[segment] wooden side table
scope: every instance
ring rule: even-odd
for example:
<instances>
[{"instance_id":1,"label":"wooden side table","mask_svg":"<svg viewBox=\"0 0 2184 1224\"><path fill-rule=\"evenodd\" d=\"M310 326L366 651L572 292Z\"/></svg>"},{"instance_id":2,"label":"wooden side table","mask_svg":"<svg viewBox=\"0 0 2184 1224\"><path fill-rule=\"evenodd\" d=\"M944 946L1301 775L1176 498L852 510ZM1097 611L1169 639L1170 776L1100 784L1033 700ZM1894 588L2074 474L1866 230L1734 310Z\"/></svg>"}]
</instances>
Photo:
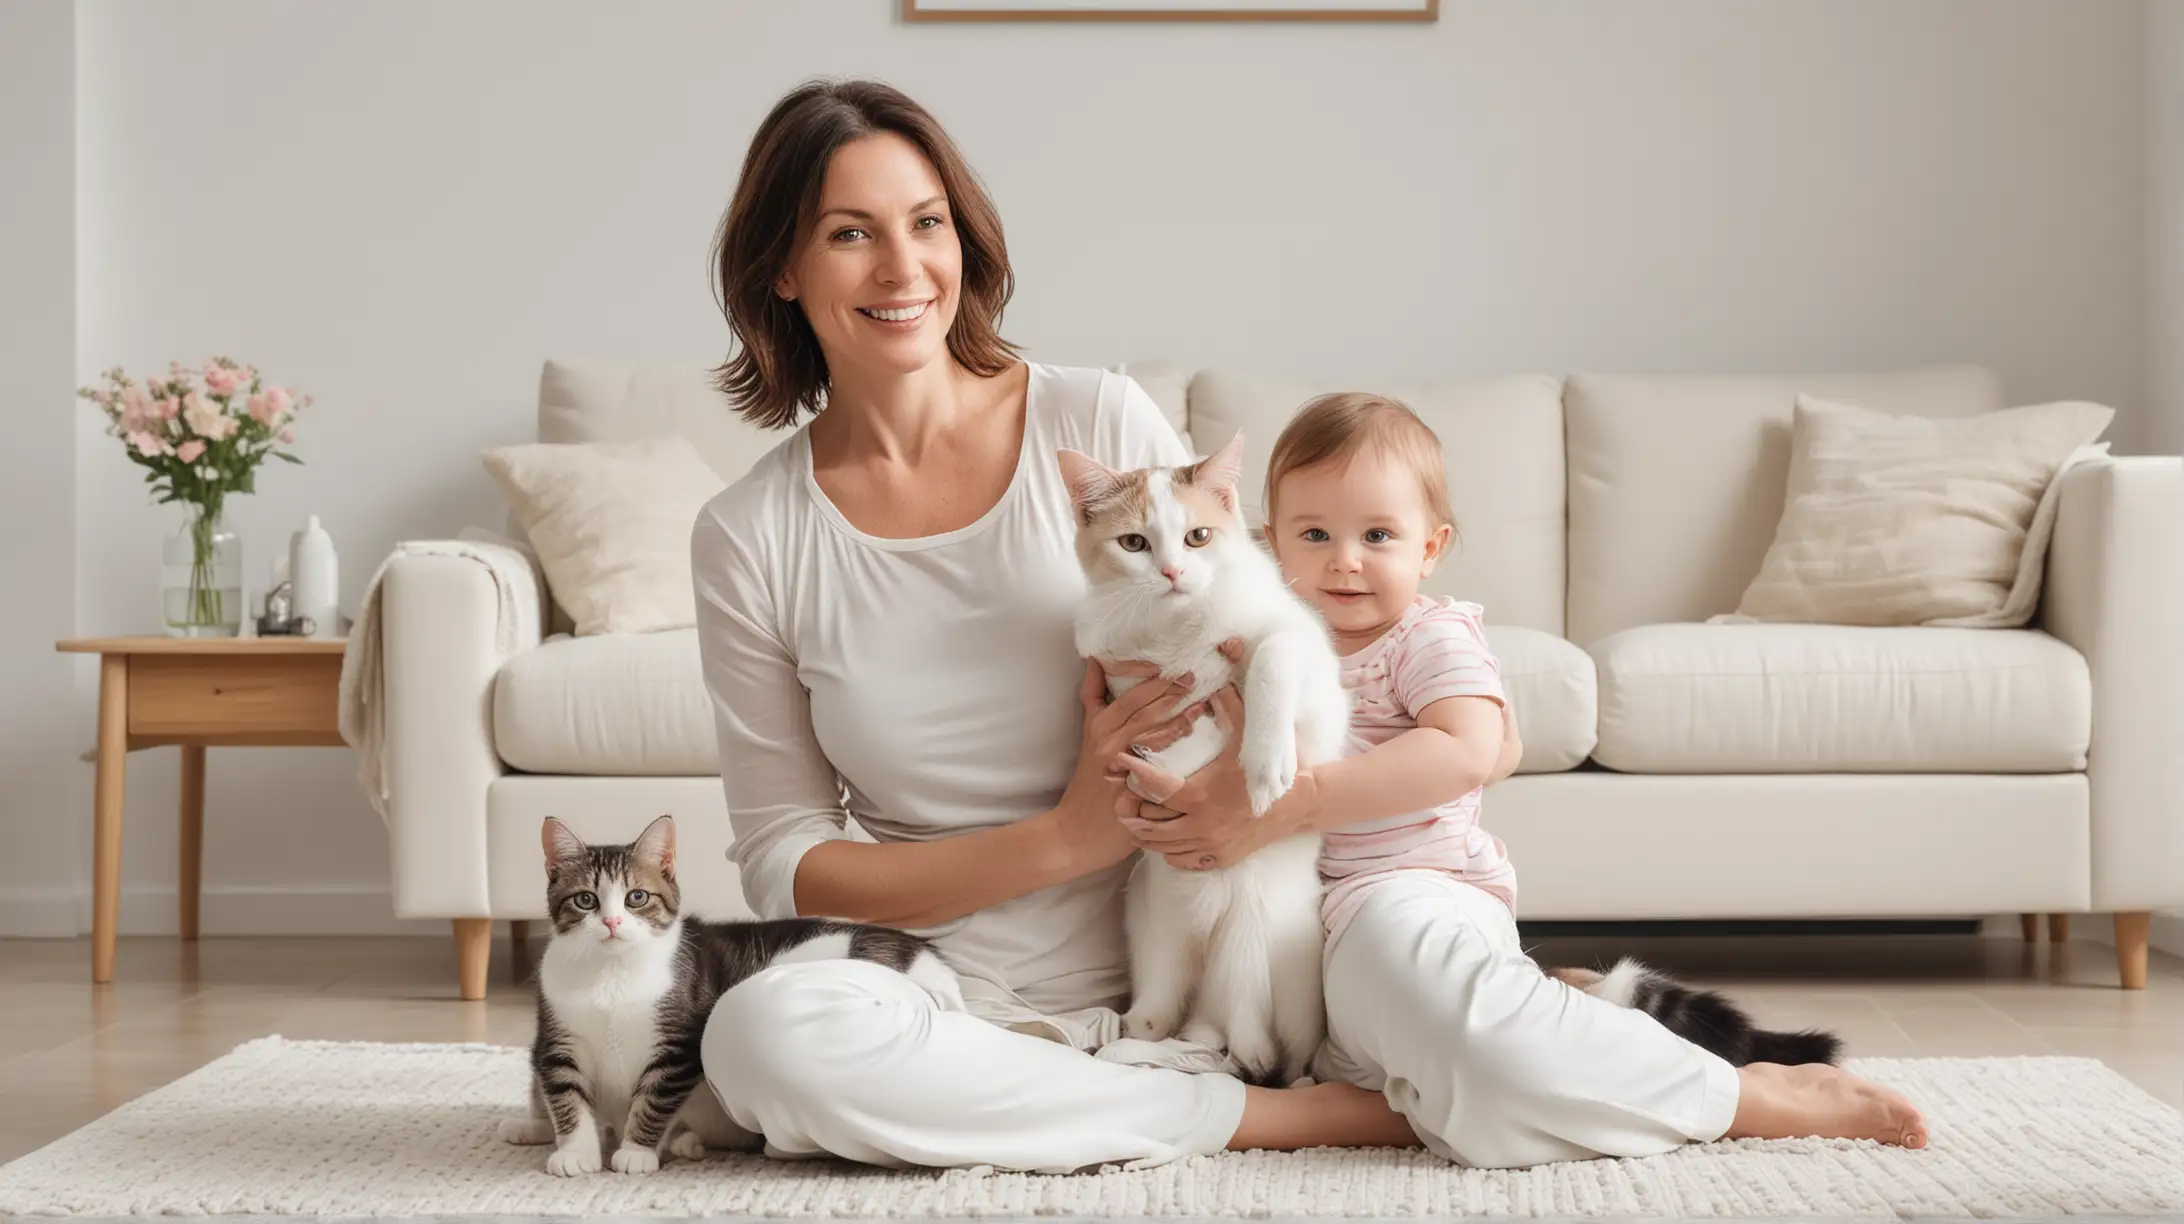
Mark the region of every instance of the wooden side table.
<instances>
[{"instance_id":1,"label":"wooden side table","mask_svg":"<svg viewBox=\"0 0 2184 1224\"><path fill-rule=\"evenodd\" d=\"M96 984L111 981L115 957L126 755L130 750L171 744L181 746L179 889L179 925L183 940L198 939L206 747L213 746L343 746L338 729L338 690L345 640L286 638L185 639L147 636L61 640L57 650L101 655L95 810L94 897L92 979Z\"/></svg>"}]
</instances>

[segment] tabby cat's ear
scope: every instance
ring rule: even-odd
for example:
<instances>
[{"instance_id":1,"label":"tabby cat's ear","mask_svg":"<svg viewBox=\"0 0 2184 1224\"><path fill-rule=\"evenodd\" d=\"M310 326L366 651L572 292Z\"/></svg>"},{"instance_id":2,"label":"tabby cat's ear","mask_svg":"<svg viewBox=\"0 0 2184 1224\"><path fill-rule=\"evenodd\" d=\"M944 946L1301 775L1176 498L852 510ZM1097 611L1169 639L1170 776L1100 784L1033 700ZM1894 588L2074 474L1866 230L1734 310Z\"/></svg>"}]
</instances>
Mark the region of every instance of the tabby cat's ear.
<instances>
[{"instance_id":1,"label":"tabby cat's ear","mask_svg":"<svg viewBox=\"0 0 2184 1224\"><path fill-rule=\"evenodd\" d=\"M547 869L549 873L562 866L582 860L587 850L587 845L564 824L556 818L546 817L542 827L542 841Z\"/></svg>"},{"instance_id":2,"label":"tabby cat's ear","mask_svg":"<svg viewBox=\"0 0 2184 1224\"><path fill-rule=\"evenodd\" d=\"M1240 481L1243 440L1240 430L1223 446L1188 469L1188 480L1190 484L1214 493L1228 510L1235 511L1238 503L1237 488Z\"/></svg>"},{"instance_id":3,"label":"tabby cat's ear","mask_svg":"<svg viewBox=\"0 0 2184 1224\"><path fill-rule=\"evenodd\" d=\"M1077 451L1062 448L1058 453L1058 463L1080 521L1088 521L1120 494L1123 483L1122 474Z\"/></svg>"},{"instance_id":4,"label":"tabby cat's ear","mask_svg":"<svg viewBox=\"0 0 2184 1224\"><path fill-rule=\"evenodd\" d=\"M674 821L671 815L663 815L652 821L633 844L631 852L634 859L664 873L672 873L675 853Z\"/></svg>"}]
</instances>

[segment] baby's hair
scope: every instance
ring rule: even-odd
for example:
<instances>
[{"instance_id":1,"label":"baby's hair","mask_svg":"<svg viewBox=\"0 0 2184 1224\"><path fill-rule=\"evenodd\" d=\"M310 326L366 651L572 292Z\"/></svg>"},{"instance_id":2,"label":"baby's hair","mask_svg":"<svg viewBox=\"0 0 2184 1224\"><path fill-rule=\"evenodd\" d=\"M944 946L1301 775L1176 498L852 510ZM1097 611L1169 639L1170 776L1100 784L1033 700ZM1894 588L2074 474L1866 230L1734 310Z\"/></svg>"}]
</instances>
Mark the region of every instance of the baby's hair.
<instances>
[{"instance_id":1,"label":"baby's hair","mask_svg":"<svg viewBox=\"0 0 2184 1224\"><path fill-rule=\"evenodd\" d=\"M1276 516L1275 495L1280 480L1289 473L1329 462L1346 464L1367 445L1412 467L1418 476L1431 527L1447 524L1455 528L1455 517L1448 499L1443 451L1438 437L1412 409L1396 399L1366 392L1341 392L1319 396L1305 403L1275 440L1267 472L1264 499L1266 519L1270 527Z\"/></svg>"}]
</instances>

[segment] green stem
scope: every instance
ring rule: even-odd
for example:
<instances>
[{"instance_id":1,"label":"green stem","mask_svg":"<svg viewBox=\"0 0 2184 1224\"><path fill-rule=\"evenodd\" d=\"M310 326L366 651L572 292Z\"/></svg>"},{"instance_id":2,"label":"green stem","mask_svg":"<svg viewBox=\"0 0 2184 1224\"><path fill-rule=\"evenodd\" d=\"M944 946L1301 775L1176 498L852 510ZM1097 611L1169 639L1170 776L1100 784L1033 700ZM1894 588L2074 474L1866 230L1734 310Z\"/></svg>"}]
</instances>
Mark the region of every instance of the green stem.
<instances>
[{"instance_id":1,"label":"green stem","mask_svg":"<svg viewBox=\"0 0 2184 1224\"><path fill-rule=\"evenodd\" d=\"M219 526L221 506L217 500L199 504L197 514L192 524L193 558L190 585L190 623L200 626L216 626L221 624L221 596L214 583L216 535Z\"/></svg>"}]
</instances>

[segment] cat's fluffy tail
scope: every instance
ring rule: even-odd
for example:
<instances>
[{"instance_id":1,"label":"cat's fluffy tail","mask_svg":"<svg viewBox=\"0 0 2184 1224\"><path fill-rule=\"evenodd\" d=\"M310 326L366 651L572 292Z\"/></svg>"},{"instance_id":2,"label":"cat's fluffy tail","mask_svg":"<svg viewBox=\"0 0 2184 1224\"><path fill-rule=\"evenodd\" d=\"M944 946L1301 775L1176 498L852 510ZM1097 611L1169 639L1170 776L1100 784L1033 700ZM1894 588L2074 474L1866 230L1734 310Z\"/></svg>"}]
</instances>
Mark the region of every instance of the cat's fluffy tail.
<instances>
[{"instance_id":1,"label":"cat's fluffy tail","mask_svg":"<svg viewBox=\"0 0 2184 1224\"><path fill-rule=\"evenodd\" d=\"M1567 968L1548 970L1549 974L1597 998L1648 1013L1669 1030L1739 1066L1757 1062L1788 1064L1836 1063L1843 1045L1835 1035L1819 1030L1788 1032L1758 1028L1744 1011L1718 992L1690 987L1631 958L1624 958L1606 973Z\"/></svg>"}]
</instances>

